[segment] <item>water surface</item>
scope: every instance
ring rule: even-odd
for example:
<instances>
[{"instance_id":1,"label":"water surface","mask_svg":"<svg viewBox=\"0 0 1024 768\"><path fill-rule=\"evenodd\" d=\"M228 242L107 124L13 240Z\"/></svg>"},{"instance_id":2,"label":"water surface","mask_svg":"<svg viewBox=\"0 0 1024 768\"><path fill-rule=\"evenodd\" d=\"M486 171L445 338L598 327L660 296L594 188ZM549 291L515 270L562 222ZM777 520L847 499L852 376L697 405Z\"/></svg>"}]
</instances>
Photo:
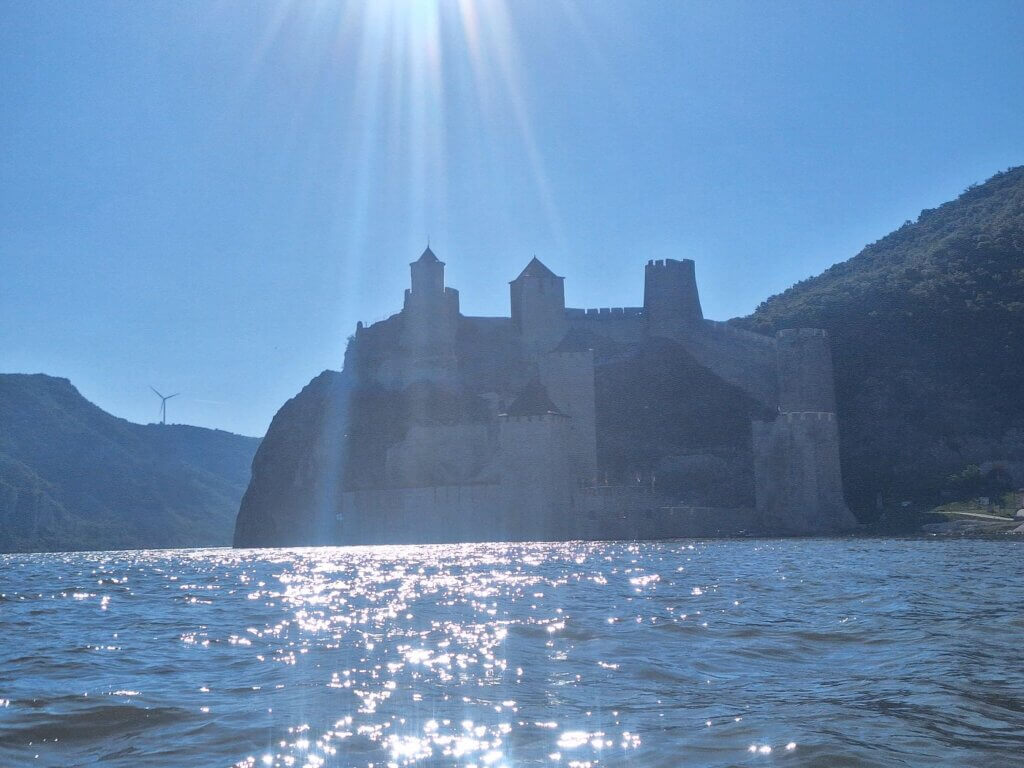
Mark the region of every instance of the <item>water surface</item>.
<instances>
[{"instance_id":1,"label":"water surface","mask_svg":"<svg viewBox=\"0 0 1024 768\"><path fill-rule=\"evenodd\" d=\"M856 539L438 546L236 551L222 549L0 556L0 766L559 766L1014 765L1024 753L1024 613L1021 609L1023 545L1013 540L875 540Z\"/></svg>"}]
</instances>

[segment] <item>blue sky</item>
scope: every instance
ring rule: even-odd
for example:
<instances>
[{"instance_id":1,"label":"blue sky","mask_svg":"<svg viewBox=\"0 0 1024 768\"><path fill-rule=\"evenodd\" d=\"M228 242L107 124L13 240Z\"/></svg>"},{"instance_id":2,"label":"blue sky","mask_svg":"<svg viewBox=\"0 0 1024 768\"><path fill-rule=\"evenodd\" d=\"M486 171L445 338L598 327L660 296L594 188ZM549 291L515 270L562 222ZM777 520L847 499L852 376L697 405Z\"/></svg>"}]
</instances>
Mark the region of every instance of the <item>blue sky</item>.
<instances>
[{"instance_id":1,"label":"blue sky","mask_svg":"<svg viewBox=\"0 0 1024 768\"><path fill-rule=\"evenodd\" d=\"M764 298L849 256L920 212L1024 159L1024 2L802 3L392 0L257 2L62 2L1 0L0 23L0 372L46 372L70 378L88 398L117 415L141 422L156 420L159 404L148 385L183 394L168 404L170 420L261 435L278 407L324 368L338 368L354 323L378 320L399 309L409 267L429 236L469 314L508 314L507 284L534 253L565 278L570 306L640 304L647 258L694 258L706 316L723 319L748 313Z\"/></svg>"}]
</instances>

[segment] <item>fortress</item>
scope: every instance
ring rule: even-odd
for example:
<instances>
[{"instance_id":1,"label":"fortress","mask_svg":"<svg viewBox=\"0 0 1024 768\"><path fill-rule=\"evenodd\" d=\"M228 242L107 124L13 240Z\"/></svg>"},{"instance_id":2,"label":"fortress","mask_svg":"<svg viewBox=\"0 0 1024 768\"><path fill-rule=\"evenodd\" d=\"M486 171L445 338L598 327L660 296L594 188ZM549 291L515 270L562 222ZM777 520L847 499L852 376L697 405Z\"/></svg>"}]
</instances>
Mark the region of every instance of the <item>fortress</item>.
<instances>
[{"instance_id":1,"label":"fortress","mask_svg":"<svg viewBox=\"0 0 1024 768\"><path fill-rule=\"evenodd\" d=\"M854 520L843 500L829 339L822 329L787 330L771 338L703 318L693 261L665 259L646 263L643 307L577 309L565 307L563 279L534 257L510 284L510 317L464 317L460 312L458 291L444 284L444 265L428 247L411 266L411 282L401 312L368 327L359 324L347 350L343 375L350 393L340 494L333 504L338 543L415 543L456 541L645 538L763 533L800 535L833 532L853 527ZM684 503L661 488L654 469L643 467L611 481L599 459L598 434L614 436L609 415L615 404L598 407L594 371L630 360L636 350L655 343L670 344L718 389L756 409L741 451L754 479L751 503L720 505Z\"/></svg>"}]
</instances>

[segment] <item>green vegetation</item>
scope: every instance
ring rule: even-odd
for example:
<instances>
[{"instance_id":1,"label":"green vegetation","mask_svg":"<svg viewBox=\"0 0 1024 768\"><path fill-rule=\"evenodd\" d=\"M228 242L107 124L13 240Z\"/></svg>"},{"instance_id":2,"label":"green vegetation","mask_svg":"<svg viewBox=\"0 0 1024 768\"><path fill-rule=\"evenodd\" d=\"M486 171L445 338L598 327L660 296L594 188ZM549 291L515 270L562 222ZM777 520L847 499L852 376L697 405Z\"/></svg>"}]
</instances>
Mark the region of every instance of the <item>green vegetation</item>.
<instances>
[{"instance_id":1,"label":"green vegetation","mask_svg":"<svg viewBox=\"0 0 1024 768\"><path fill-rule=\"evenodd\" d=\"M973 464L980 468L977 479L993 497L1022 482L1024 463L1024 168L1018 166L968 189L957 200L921 213L920 217L866 248L855 257L764 302L752 316L733 322L767 334L786 327L822 327L832 335L847 500L864 520L874 518L879 494L886 506L907 499L924 506L976 494L964 472Z\"/></svg>"},{"instance_id":2,"label":"green vegetation","mask_svg":"<svg viewBox=\"0 0 1024 768\"><path fill-rule=\"evenodd\" d=\"M138 425L112 416L83 398L68 380L42 375L0 374L0 551L37 551L229 545L238 504L248 482L250 463L260 440L220 431L180 425Z\"/></svg>"}]
</instances>

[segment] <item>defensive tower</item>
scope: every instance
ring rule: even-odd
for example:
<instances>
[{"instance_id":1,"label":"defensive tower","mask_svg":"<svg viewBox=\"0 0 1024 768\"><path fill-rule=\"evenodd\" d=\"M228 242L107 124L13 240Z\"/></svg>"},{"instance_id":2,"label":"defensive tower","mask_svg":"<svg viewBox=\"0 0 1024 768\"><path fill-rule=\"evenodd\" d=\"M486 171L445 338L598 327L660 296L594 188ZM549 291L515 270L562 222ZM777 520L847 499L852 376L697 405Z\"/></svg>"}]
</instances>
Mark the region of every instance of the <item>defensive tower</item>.
<instances>
[{"instance_id":1,"label":"defensive tower","mask_svg":"<svg viewBox=\"0 0 1024 768\"><path fill-rule=\"evenodd\" d=\"M409 356L410 366L405 375L406 384L419 378L444 383L455 373L455 339L459 310L459 292L444 285L444 262L440 261L428 246L418 259L410 264L411 288L406 290L402 316L401 346Z\"/></svg>"},{"instance_id":2,"label":"defensive tower","mask_svg":"<svg viewBox=\"0 0 1024 768\"><path fill-rule=\"evenodd\" d=\"M511 531L510 538L522 540L561 540L567 537L572 528L574 478L571 470L570 437L569 431L571 419L554 405L539 378L534 378L499 418L499 433L502 473L501 483L508 510L506 522Z\"/></svg>"},{"instance_id":3,"label":"defensive tower","mask_svg":"<svg viewBox=\"0 0 1024 768\"><path fill-rule=\"evenodd\" d=\"M420 297L434 296L444 293L444 271L445 263L439 260L428 245L425 250L418 259L410 264L411 280L411 288L410 293Z\"/></svg>"},{"instance_id":4,"label":"defensive tower","mask_svg":"<svg viewBox=\"0 0 1024 768\"><path fill-rule=\"evenodd\" d=\"M550 351L561 341L567 330L564 294L564 278L556 275L537 258L533 258L516 279L510 282L510 297L512 321L520 335L523 346L528 355L532 356Z\"/></svg>"},{"instance_id":5,"label":"defensive tower","mask_svg":"<svg viewBox=\"0 0 1024 768\"><path fill-rule=\"evenodd\" d=\"M802 535L831 533L854 528L856 523L843 498L838 429L835 413L827 412L780 413L774 422L754 422L752 440L754 459L756 504L764 530L786 534Z\"/></svg>"},{"instance_id":6,"label":"defensive tower","mask_svg":"<svg viewBox=\"0 0 1024 768\"><path fill-rule=\"evenodd\" d=\"M645 271L644 307L647 320L648 333L652 335L674 335L687 326L701 323L703 316L695 276L695 265L693 260L648 260Z\"/></svg>"},{"instance_id":7,"label":"defensive tower","mask_svg":"<svg viewBox=\"0 0 1024 768\"><path fill-rule=\"evenodd\" d=\"M752 444L754 456L756 505L765 530L794 534L826 533L854 528L856 522L844 501L829 338L825 329L784 329L776 335L779 413L774 422L753 422Z\"/></svg>"}]
</instances>

